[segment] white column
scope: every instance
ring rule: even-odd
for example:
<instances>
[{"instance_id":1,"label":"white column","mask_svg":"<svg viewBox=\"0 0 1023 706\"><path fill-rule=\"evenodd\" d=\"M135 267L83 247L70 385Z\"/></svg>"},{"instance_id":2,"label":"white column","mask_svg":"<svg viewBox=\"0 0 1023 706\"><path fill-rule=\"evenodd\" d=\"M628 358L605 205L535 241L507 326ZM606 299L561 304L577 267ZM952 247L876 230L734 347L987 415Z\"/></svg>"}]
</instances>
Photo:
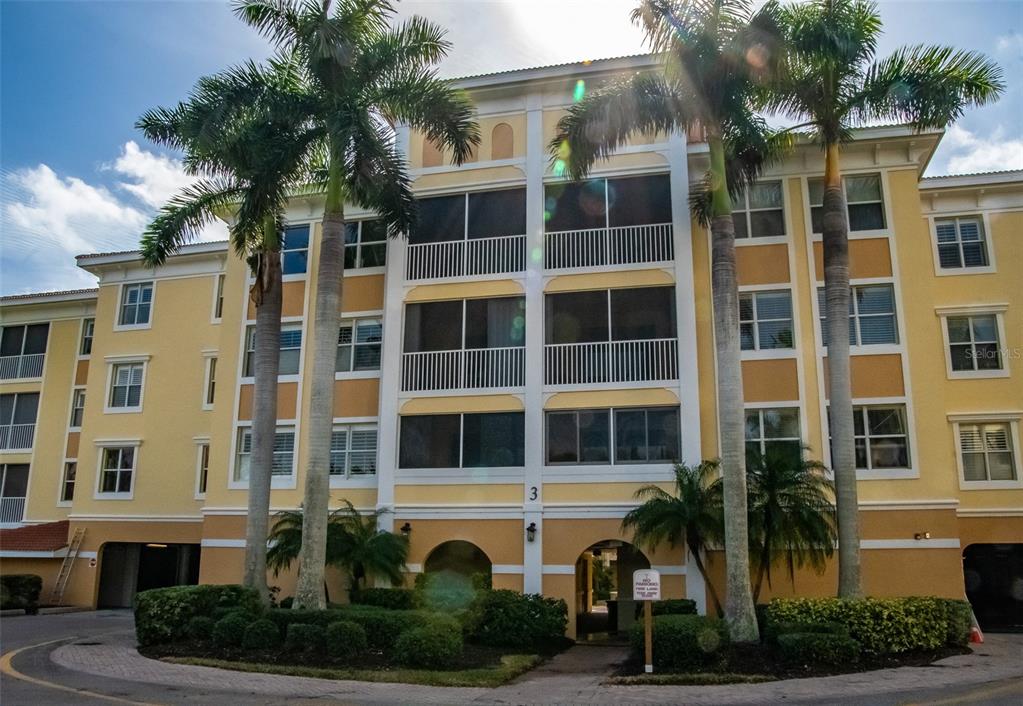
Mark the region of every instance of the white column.
<instances>
[{"instance_id":1,"label":"white column","mask_svg":"<svg viewBox=\"0 0 1023 706\"><path fill-rule=\"evenodd\" d=\"M695 601L698 614L703 615L707 615L706 587L704 578L697 567L694 559L691 553L686 550L686 572L685 577L686 593L686 597Z\"/></svg>"},{"instance_id":2,"label":"white column","mask_svg":"<svg viewBox=\"0 0 1023 706\"><path fill-rule=\"evenodd\" d=\"M543 533L542 510L543 436L543 216L544 207L543 178L546 163L543 140L542 94L537 93L527 96L526 170L527 244L525 283L526 315L525 386L524 398L525 416L525 463L523 511L524 515L523 535L525 539L525 526L535 522L537 530L534 542L525 541L523 587L525 593L540 593L542 589L542 553Z\"/></svg>"}]
</instances>

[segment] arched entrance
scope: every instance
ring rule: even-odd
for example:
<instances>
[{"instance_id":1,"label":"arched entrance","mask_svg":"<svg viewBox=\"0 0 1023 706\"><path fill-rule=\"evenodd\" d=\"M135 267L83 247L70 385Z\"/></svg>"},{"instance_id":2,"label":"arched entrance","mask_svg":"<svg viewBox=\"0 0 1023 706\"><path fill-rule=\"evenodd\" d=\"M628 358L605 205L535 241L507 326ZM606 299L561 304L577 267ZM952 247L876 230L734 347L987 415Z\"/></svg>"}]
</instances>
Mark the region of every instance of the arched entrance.
<instances>
[{"instance_id":1,"label":"arched entrance","mask_svg":"<svg viewBox=\"0 0 1023 706\"><path fill-rule=\"evenodd\" d=\"M1023 543L1007 544L971 544L963 551L963 565L966 595L972 606L981 628L988 631L1017 631L1023 628Z\"/></svg>"},{"instance_id":2,"label":"arched entrance","mask_svg":"<svg viewBox=\"0 0 1023 706\"><path fill-rule=\"evenodd\" d=\"M423 567L424 573L449 572L469 577L479 574L490 575L492 571L492 563L486 553L476 545L470 542L462 540L452 540L441 543L430 552L425 561Z\"/></svg>"},{"instance_id":3,"label":"arched entrance","mask_svg":"<svg viewBox=\"0 0 1023 706\"><path fill-rule=\"evenodd\" d=\"M423 565L423 572L416 580L416 585L423 593L428 607L441 611L454 610L466 607L473 600L476 589L490 586L492 581L492 563L487 555L476 545L470 542L461 540L450 540L442 543L433 549L427 557Z\"/></svg>"},{"instance_id":4,"label":"arched entrance","mask_svg":"<svg viewBox=\"0 0 1023 706\"><path fill-rule=\"evenodd\" d=\"M635 570L651 568L649 560L638 548L621 540L603 540L592 545L581 553L575 564L575 599L577 640L605 639L626 633L635 620L636 603L632 599L632 575Z\"/></svg>"}]
</instances>

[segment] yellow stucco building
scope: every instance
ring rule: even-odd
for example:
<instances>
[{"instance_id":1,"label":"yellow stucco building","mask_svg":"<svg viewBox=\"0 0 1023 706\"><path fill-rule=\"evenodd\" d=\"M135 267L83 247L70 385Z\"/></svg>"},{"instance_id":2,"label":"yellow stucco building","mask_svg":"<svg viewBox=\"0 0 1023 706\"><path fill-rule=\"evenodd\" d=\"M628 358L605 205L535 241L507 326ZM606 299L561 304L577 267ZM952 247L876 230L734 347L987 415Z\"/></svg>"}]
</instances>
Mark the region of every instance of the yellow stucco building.
<instances>
[{"instance_id":1,"label":"yellow stucco building","mask_svg":"<svg viewBox=\"0 0 1023 706\"><path fill-rule=\"evenodd\" d=\"M336 372L331 485L332 507L345 497L364 510L383 510L389 527L409 534L411 574L457 563L492 574L493 585L566 598L573 635L593 602L590 577L596 561L617 567L619 597L627 599L632 568L659 568L668 594L707 603L705 582L679 547L633 548L619 526L642 484L671 484L671 460L697 461L718 456L708 234L689 218L688 187L707 168L707 147L694 135L661 135L640 139L596 167L589 182L574 185L555 175L545 149L571 100L615 73L650 67L652 58L633 57L459 79L476 100L483 140L471 161L457 168L422 136L398 127L421 205L422 224L409 240L386 240L370 214L351 209ZM77 264L98 277L98 290L3 297L0 359L2 506L4 532L3 571L41 573L45 600L68 564L64 603L127 606L136 590L175 583L237 581L241 578L252 392L249 358L253 320L246 267L222 242L186 246L155 272L133 252L80 256ZM921 178L942 134L888 126L860 129L845 150L853 299L850 321L865 589L872 595L969 595L985 623L1020 609L1007 585L1023 581L1023 286L1023 172ZM760 447L809 445L809 456L828 464L826 362L818 295L823 283L818 215L823 160L818 147L804 144L771 169L736 206L747 443ZM311 326L322 197L294 198L287 213L282 351L272 509L298 508L301 500L309 407ZM777 576L766 595L834 594L837 574L831 565L823 575ZM56 522L62 540L41 539L43 524ZM712 552L711 573L723 587L722 558ZM288 596L293 575L269 577ZM340 593L343 577L331 575L331 591Z\"/></svg>"}]
</instances>

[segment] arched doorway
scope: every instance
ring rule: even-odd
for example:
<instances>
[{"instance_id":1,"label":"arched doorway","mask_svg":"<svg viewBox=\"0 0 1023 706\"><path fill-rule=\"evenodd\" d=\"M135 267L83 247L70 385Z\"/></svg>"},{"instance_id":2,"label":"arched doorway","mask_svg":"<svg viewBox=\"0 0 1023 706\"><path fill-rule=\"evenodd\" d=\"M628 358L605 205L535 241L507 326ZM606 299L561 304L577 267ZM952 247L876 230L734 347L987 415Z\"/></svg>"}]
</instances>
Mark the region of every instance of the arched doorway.
<instances>
[{"instance_id":1,"label":"arched doorway","mask_svg":"<svg viewBox=\"0 0 1023 706\"><path fill-rule=\"evenodd\" d=\"M982 630L1016 632L1023 628L1023 544L971 544L963 551L963 565L966 593Z\"/></svg>"},{"instance_id":2,"label":"arched doorway","mask_svg":"<svg viewBox=\"0 0 1023 706\"><path fill-rule=\"evenodd\" d=\"M427 606L439 610L453 610L466 607L473 599L476 589L490 586L492 579L492 563L486 553L476 545L470 542L461 540L452 540L441 543L430 552L423 565L423 572L416 580L416 585L423 593Z\"/></svg>"},{"instance_id":3,"label":"arched doorway","mask_svg":"<svg viewBox=\"0 0 1023 706\"><path fill-rule=\"evenodd\" d=\"M476 545L470 542L462 540L452 540L441 543L431 551L424 562L423 569L425 573L450 572L469 577L478 574L490 575L492 571L492 563L486 553Z\"/></svg>"},{"instance_id":4,"label":"arched doorway","mask_svg":"<svg viewBox=\"0 0 1023 706\"><path fill-rule=\"evenodd\" d=\"M638 548L621 540L603 540L592 545L580 554L575 566L575 599L577 640L602 640L624 635L635 620L636 603L632 599L632 575L635 570L651 568L649 560Z\"/></svg>"}]
</instances>

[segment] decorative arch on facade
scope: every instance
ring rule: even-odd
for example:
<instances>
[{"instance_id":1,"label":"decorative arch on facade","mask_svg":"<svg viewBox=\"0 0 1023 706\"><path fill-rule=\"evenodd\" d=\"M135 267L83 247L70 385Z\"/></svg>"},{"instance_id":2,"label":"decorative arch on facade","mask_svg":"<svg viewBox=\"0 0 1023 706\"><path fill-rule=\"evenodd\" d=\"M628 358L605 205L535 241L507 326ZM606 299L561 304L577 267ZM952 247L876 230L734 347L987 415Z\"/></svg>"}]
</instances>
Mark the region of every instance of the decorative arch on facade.
<instances>
[{"instance_id":1,"label":"decorative arch on facade","mask_svg":"<svg viewBox=\"0 0 1023 706\"><path fill-rule=\"evenodd\" d=\"M491 159L496 160L511 159L514 154L514 135L512 127L507 123L502 122L497 124L492 130L491 141Z\"/></svg>"},{"instance_id":2,"label":"decorative arch on facade","mask_svg":"<svg viewBox=\"0 0 1023 706\"><path fill-rule=\"evenodd\" d=\"M422 160L422 166L425 168L442 166L443 162L443 154L436 144L425 137L423 141Z\"/></svg>"},{"instance_id":3,"label":"decorative arch on facade","mask_svg":"<svg viewBox=\"0 0 1023 706\"><path fill-rule=\"evenodd\" d=\"M478 546L471 542L463 540L449 540L437 545L428 555L423 565L423 573L431 573L448 572L470 577L476 574L484 574L488 576L492 574L492 562L486 553Z\"/></svg>"}]
</instances>

